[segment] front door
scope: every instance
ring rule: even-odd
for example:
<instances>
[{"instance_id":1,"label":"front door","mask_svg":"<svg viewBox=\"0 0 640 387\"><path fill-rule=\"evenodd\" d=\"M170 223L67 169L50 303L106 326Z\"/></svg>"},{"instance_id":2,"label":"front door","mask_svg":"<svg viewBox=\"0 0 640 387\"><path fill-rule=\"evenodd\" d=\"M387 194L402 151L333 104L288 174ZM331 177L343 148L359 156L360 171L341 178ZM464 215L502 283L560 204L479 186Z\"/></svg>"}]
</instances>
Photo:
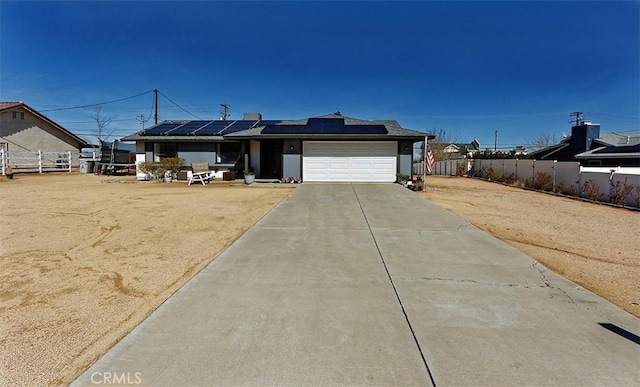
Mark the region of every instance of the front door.
<instances>
[{"instance_id":1,"label":"front door","mask_svg":"<svg viewBox=\"0 0 640 387\"><path fill-rule=\"evenodd\" d=\"M283 140L260 140L260 178L282 178L282 164Z\"/></svg>"}]
</instances>

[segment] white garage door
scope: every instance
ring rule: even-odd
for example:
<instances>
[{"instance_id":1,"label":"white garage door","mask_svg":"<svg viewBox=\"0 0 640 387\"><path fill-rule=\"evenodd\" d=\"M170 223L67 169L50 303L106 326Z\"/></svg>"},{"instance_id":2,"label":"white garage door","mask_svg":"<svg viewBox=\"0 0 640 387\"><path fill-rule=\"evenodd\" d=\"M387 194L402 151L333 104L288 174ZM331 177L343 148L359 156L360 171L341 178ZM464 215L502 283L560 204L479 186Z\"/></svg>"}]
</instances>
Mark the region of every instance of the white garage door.
<instances>
[{"instance_id":1,"label":"white garage door","mask_svg":"<svg viewBox=\"0 0 640 387\"><path fill-rule=\"evenodd\" d=\"M303 181L308 182L392 182L396 181L397 165L397 142L393 141L377 142L340 142L318 141L303 141Z\"/></svg>"}]
</instances>

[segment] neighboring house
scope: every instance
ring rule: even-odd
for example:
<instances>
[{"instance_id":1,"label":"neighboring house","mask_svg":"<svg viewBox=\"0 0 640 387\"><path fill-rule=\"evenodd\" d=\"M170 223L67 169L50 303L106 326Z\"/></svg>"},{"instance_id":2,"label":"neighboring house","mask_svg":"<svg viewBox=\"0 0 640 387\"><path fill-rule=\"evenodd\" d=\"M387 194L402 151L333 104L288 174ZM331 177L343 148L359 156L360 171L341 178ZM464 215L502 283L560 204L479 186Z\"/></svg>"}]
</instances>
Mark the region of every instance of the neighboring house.
<instances>
[{"instance_id":1,"label":"neighboring house","mask_svg":"<svg viewBox=\"0 0 640 387\"><path fill-rule=\"evenodd\" d=\"M640 133L600 133L600 125L586 121L572 127L571 135L563 139L560 143L529 153L529 157L540 160L578 161L585 166L640 166Z\"/></svg>"},{"instance_id":2,"label":"neighboring house","mask_svg":"<svg viewBox=\"0 0 640 387\"><path fill-rule=\"evenodd\" d=\"M184 121L168 121L121 139L136 142L137 162L150 160L159 161L165 157L182 157L189 163L208 162L211 167L221 170L231 169L242 170L246 164L260 178L300 177L308 182L394 182L397 173L411 175L413 148L414 143L424 141L426 133L405 129L394 120L363 120L346 117L337 112L332 114L298 120L263 120L259 113L245 114L244 120Z\"/></svg>"},{"instance_id":3,"label":"neighboring house","mask_svg":"<svg viewBox=\"0 0 640 387\"><path fill-rule=\"evenodd\" d=\"M469 143L451 143L444 147L443 152L446 156L445 159L466 158L471 158L480 151L480 144L477 139L475 139Z\"/></svg>"},{"instance_id":4,"label":"neighboring house","mask_svg":"<svg viewBox=\"0 0 640 387\"><path fill-rule=\"evenodd\" d=\"M0 102L0 148L10 152L55 152L78 151L82 148L88 146L88 142L67 130L42 114L22 102Z\"/></svg>"},{"instance_id":5,"label":"neighboring house","mask_svg":"<svg viewBox=\"0 0 640 387\"><path fill-rule=\"evenodd\" d=\"M524 156L528 155L528 153L527 149L523 146L516 146L510 153L514 154L516 156Z\"/></svg>"}]
</instances>

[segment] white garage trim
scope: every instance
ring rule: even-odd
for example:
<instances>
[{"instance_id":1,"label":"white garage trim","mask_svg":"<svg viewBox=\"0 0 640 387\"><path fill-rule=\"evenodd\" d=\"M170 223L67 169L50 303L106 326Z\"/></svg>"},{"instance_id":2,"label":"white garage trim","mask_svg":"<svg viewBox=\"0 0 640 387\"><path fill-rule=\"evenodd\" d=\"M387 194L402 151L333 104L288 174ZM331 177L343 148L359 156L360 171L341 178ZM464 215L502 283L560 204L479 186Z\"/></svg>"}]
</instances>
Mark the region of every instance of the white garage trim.
<instances>
[{"instance_id":1,"label":"white garage trim","mask_svg":"<svg viewBox=\"0 0 640 387\"><path fill-rule=\"evenodd\" d=\"M308 182L392 182L396 181L397 165L397 141L303 141L303 181Z\"/></svg>"}]
</instances>

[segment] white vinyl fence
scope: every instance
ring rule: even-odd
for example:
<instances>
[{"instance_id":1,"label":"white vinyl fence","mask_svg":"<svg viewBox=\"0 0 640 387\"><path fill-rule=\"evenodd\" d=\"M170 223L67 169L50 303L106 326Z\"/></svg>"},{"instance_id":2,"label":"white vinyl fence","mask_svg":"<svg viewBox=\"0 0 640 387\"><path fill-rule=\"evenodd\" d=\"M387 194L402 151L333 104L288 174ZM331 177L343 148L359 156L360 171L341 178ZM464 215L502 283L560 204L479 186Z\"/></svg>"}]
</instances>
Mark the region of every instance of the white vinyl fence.
<instances>
[{"instance_id":1,"label":"white vinyl fence","mask_svg":"<svg viewBox=\"0 0 640 387\"><path fill-rule=\"evenodd\" d=\"M461 176L466 174L470 176L484 178L490 180L531 187L565 194L573 196L578 196L604 202L611 202L623 195L625 205L633 207L640 207L638 196L640 192L640 168L626 167L581 167L578 162L560 162L551 160L511 159L460 159L441 161L436 163L431 175ZM424 162L416 162L414 166L414 174L422 174Z\"/></svg>"},{"instance_id":2,"label":"white vinyl fence","mask_svg":"<svg viewBox=\"0 0 640 387\"><path fill-rule=\"evenodd\" d=\"M2 174L4 175L7 167L11 166L14 172L40 172L38 173L51 172L72 171L73 168L77 169L79 165L79 152L66 151L62 152L44 152L39 150L31 152L27 151L13 151L7 152L3 149L0 149L0 166Z\"/></svg>"}]
</instances>

